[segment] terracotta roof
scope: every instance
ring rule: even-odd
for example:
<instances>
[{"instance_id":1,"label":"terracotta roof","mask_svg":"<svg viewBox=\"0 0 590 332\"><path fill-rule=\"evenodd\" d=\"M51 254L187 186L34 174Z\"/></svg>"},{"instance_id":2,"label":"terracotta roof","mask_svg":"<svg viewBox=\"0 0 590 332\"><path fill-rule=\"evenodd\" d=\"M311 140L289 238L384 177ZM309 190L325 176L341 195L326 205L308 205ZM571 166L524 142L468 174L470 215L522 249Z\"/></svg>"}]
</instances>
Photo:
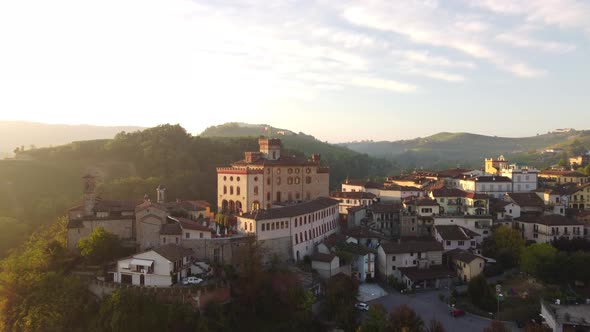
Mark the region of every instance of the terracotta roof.
<instances>
[{"instance_id":1,"label":"terracotta roof","mask_svg":"<svg viewBox=\"0 0 590 332\"><path fill-rule=\"evenodd\" d=\"M577 177L586 177L586 175L576 171L568 171L548 170L544 170L539 173L540 175L557 176Z\"/></svg>"},{"instance_id":2,"label":"terracotta roof","mask_svg":"<svg viewBox=\"0 0 590 332\"><path fill-rule=\"evenodd\" d=\"M174 261L182 259L184 257L191 256L193 253L192 249L185 248L174 244L167 244L152 250L170 261Z\"/></svg>"},{"instance_id":3,"label":"terracotta roof","mask_svg":"<svg viewBox=\"0 0 590 332\"><path fill-rule=\"evenodd\" d=\"M346 241L347 237L346 235L339 233L333 233L324 240L320 243L322 243L329 249L336 247L337 245Z\"/></svg>"},{"instance_id":4,"label":"terracotta roof","mask_svg":"<svg viewBox=\"0 0 590 332\"><path fill-rule=\"evenodd\" d=\"M582 225L581 223L575 220L568 218L564 216L555 214L551 215L542 215L528 214L524 214L514 220L516 221L528 223L536 223L545 225L550 226L561 226L578 225Z\"/></svg>"},{"instance_id":5,"label":"terracotta roof","mask_svg":"<svg viewBox=\"0 0 590 332\"><path fill-rule=\"evenodd\" d=\"M476 255L466 250L465 250L457 248L446 252L446 253L451 259L460 261L468 264L472 262L474 260L479 258L483 260L485 260L480 256Z\"/></svg>"},{"instance_id":6,"label":"terracotta roof","mask_svg":"<svg viewBox=\"0 0 590 332\"><path fill-rule=\"evenodd\" d=\"M504 207L508 205L512 203L513 202L510 202L498 199L491 199L490 202L490 211L498 213L499 212L503 212L505 211Z\"/></svg>"},{"instance_id":7,"label":"terracotta roof","mask_svg":"<svg viewBox=\"0 0 590 332\"><path fill-rule=\"evenodd\" d=\"M379 233L370 230L366 227L358 226L357 227L353 227L343 231L343 234L356 238L375 238L382 239L385 237Z\"/></svg>"},{"instance_id":8,"label":"terracotta roof","mask_svg":"<svg viewBox=\"0 0 590 332\"><path fill-rule=\"evenodd\" d=\"M186 218L176 217L168 217L168 218L178 222L182 228L183 229L195 230L207 232L212 232L212 230L207 226L202 224L205 223L203 222L208 223L208 219L202 218L196 221L191 220Z\"/></svg>"},{"instance_id":9,"label":"terracotta roof","mask_svg":"<svg viewBox=\"0 0 590 332\"><path fill-rule=\"evenodd\" d=\"M294 156L282 155L276 160L270 160L265 158L261 158L250 162L243 160L238 161L232 164L232 166L244 166L248 165L271 166L319 166L319 161L313 161L300 158Z\"/></svg>"},{"instance_id":10,"label":"terracotta roof","mask_svg":"<svg viewBox=\"0 0 590 332\"><path fill-rule=\"evenodd\" d=\"M522 207L544 207L544 202L537 194L532 192L526 193L508 193L509 198L518 205Z\"/></svg>"},{"instance_id":11,"label":"terracotta roof","mask_svg":"<svg viewBox=\"0 0 590 332\"><path fill-rule=\"evenodd\" d=\"M316 252L311 256L311 260L314 261L318 261L323 262L330 263L338 256L331 254L327 254Z\"/></svg>"},{"instance_id":12,"label":"terracotta roof","mask_svg":"<svg viewBox=\"0 0 590 332\"><path fill-rule=\"evenodd\" d=\"M400 272L408 278L414 282L426 280L440 279L454 276L454 272L450 270L446 267L442 265L433 265L426 269L422 269L415 267L399 268Z\"/></svg>"},{"instance_id":13,"label":"terracotta roof","mask_svg":"<svg viewBox=\"0 0 590 332\"><path fill-rule=\"evenodd\" d=\"M453 188L438 188L440 189L436 189L432 190L432 195L435 197L464 197L466 193L463 191L459 189Z\"/></svg>"},{"instance_id":14,"label":"terracotta roof","mask_svg":"<svg viewBox=\"0 0 590 332\"><path fill-rule=\"evenodd\" d=\"M182 229L180 226L180 224L175 222L176 223L170 223L162 224L160 228L160 234L163 235L181 235L182 233Z\"/></svg>"},{"instance_id":15,"label":"terracotta roof","mask_svg":"<svg viewBox=\"0 0 590 332\"><path fill-rule=\"evenodd\" d=\"M456 225L435 225L434 227L437 233L441 236L443 240L447 241L454 241L469 240L480 235L466 228Z\"/></svg>"},{"instance_id":16,"label":"terracotta roof","mask_svg":"<svg viewBox=\"0 0 590 332\"><path fill-rule=\"evenodd\" d=\"M280 218L287 218L315 212L339 204L339 201L331 198L324 197L320 197L313 200L293 205L283 207L257 210L245 213L240 217L244 218L258 220L264 220Z\"/></svg>"},{"instance_id":17,"label":"terracotta roof","mask_svg":"<svg viewBox=\"0 0 590 332\"><path fill-rule=\"evenodd\" d=\"M428 197L421 197L417 198L413 197L410 197L406 199L405 198L404 202L406 205L425 206L439 206L438 202L435 200Z\"/></svg>"},{"instance_id":18,"label":"terracotta roof","mask_svg":"<svg viewBox=\"0 0 590 332\"><path fill-rule=\"evenodd\" d=\"M467 192L465 196L465 198L474 199L481 199L486 200L484 199L489 199L489 195L481 193Z\"/></svg>"},{"instance_id":19,"label":"terracotta roof","mask_svg":"<svg viewBox=\"0 0 590 332\"><path fill-rule=\"evenodd\" d=\"M513 181L509 178L504 176L477 176L470 179L471 180L479 182L511 182Z\"/></svg>"},{"instance_id":20,"label":"terracotta roof","mask_svg":"<svg viewBox=\"0 0 590 332\"><path fill-rule=\"evenodd\" d=\"M358 192L360 191L352 192L343 192L335 191L330 193L330 197L333 198L339 198L360 199L372 199L376 198L376 195L372 193L368 192Z\"/></svg>"},{"instance_id":21,"label":"terracotta roof","mask_svg":"<svg viewBox=\"0 0 590 332\"><path fill-rule=\"evenodd\" d=\"M418 239L414 239L406 241L402 241L399 243L386 241L381 243L381 246L386 254L395 254L416 252L439 251L443 251L443 245L431 238L422 240Z\"/></svg>"},{"instance_id":22,"label":"terracotta roof","mask_svg":"<svg viewBox=\"0 0 590 332\"><path fill-rule=\"evenodd\" d=\"M401 209L401 205L398 203L376 203L378 204L374 204L369 208L375 213L392 213L399 212Z\"/></svg>"}]
</instances>

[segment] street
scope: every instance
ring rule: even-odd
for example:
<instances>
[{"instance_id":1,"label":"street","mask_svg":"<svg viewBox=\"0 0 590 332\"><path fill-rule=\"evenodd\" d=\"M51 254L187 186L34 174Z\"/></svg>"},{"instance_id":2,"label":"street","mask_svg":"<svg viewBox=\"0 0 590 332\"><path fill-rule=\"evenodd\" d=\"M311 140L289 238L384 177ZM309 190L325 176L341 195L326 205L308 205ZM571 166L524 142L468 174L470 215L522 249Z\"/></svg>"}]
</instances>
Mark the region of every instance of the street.
<instances>
[{"instance_id":1,"label":"street","mask_svg":"<svg viewBox=\"0 0 590 332\"><path fill-rule=\"evenodd\" d=\"M437 295L443 290L437 291L426 291L408 295L404 295L394 292L383 297L367 302L371 305L378 303L384 306L387 312L402 304L406 304L412 308L423 320L427 325L431 319L436 319L442 323L446 331L453 332L477 332L481 331L490 325L491 321L468 313L463 316L455 318L450 315L450 311L446 303L441 302ZM514 331L519 331L515 324L505 324ZM360 319L365 319L366 313L362 313Z\"/></svg>"}]
</instances>

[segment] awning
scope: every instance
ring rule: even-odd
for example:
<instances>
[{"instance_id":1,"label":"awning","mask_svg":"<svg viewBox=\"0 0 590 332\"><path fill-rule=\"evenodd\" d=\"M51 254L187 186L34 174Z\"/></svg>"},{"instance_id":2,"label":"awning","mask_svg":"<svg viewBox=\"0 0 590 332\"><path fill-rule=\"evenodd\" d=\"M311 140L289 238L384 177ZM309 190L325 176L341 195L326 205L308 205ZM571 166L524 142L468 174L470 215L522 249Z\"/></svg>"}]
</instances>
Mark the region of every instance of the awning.
<instances>
[{"instance_id":1,"label":"awning","mask_svg":"<svg viewBox=\"0 0 590 332\"><path fill-rule=\"evenodd\" d=\"M131 260L130 265L143 266L152 266L153 262L153 260L150 260L140 259L135 258Z\"/></svg>"}]
</instances>

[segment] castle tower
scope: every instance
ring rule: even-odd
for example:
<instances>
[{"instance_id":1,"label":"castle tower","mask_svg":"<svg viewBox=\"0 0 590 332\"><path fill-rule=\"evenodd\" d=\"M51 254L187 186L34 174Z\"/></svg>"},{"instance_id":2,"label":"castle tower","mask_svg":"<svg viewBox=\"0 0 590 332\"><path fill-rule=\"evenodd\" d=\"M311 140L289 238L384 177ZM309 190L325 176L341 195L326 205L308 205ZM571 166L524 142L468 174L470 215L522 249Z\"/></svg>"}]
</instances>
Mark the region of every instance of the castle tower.
<instances>
[{"instance_id":1,"label":"castle tower","mask_svg":"<svg viewBox=\"0 0 590 332\"><path fill-rule=\"evenodd\" d=\"M281 148L281 139L276 139L260 138L259 141L260 152L269 160L277 160L280 158Z\"/></svg>"},{"instance_id":2,"label":"castle tower","mask_svg":"<svg viewBox=\"0 0 590 332\"><path fill-rule=\"evenodd\" d=\"M162 185L161 184L156 188L157 194L157 203L165 203L166 199L166 188Z\"/></svg>"},{"instance_id":3,"label":"castle tower","mask_svg":"<svg viewBox=\"0 0 590 332\"><path fill-rule=\"evenodd\" d=\"M84 215L89 216L94 215L94 208L96 204L97 199L96 192L96 177L88 174L83 177L84 189L83 203L84 207Z\"/></svg>"}]
</instances>

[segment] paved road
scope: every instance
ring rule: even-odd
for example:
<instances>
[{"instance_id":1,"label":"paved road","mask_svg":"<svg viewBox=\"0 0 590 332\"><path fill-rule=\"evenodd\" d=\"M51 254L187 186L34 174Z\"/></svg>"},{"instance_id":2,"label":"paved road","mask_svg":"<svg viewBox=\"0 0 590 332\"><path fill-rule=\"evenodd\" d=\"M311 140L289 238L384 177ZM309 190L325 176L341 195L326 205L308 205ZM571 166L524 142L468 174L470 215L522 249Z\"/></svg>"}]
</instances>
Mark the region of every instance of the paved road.
<instances>
[{"instance_id":1,"label":"paved road","mask_svg":"<svg viewBox=\"0 0 590 332\"><path fill-rule=\"evenodd\" d=\"M437 298L440 291L425 291L409 295L402 295L396 292L392 293L380 298L367 302L371 304L379 303L383 305L388 312L394 308L403 304L409 305L427 323L432 319L437 319L442 323L446 331L453 332L480 332L491 324L490 320L477 316L468 313L461 317L455 318L451 316L448 306ZM519 331L514 324L507 327L515 331ZM364 319L365 312L360 319Z\"/></svg>"}]
</instances>

